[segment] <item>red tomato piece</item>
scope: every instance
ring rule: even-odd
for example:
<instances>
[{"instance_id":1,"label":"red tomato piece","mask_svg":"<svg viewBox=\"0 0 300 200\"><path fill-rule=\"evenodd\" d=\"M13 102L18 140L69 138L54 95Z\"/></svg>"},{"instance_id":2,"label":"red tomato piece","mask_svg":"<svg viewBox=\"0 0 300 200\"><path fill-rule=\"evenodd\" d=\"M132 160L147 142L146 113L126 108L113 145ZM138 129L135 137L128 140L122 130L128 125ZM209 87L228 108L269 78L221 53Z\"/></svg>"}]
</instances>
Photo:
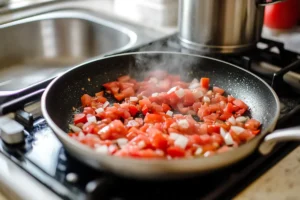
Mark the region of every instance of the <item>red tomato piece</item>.
<instances>
[{"instance_id":1,"label":"red tomato piece","mask_svg":"<svg viewBox=\"0 0 300 200\"><path fill-rule=\"evenodd\" d=\"M251 119L247 120L245 124L245 128L251 130L255 131L256 130L260 127L260 122L254 119Z\"/></svg>"},{"instance_id":2,"label":"red tomato piece","mask_svg":"<svg viewBox=\"0 0 300 200\"><path fill-rule=\"evenodd\" d=\"M118 78L119 83L120 82L126 82L130 80L131 79L129 75L125 75Z\"/></svg>"},{"instance_id":3,"label":"red tomato piece","mask_svg":"<svg viewBox=\"0 0 300 200\"><path fill-rule=\"evenodd\" d=\"M153 114L147 113L144 119L144 122L147 123L151 123L164 122L164 117L162 115L158 114Z\"/></svg>"},{"instance_id":4,"label":"red tomato piece","mask_svg":"<svg viewBox=\"0 0 300 200\"><path fill-rule=\"evenodd\" d=\"M78 114L75 114L74 117L73 122L74 120L74 124L82 123L86 123L87 121L86 114L82 113Z\"/></svg>"},{"instance_id":5,"label":"red tomato piece","mask_svg":"<svg viewBox=\"0 0 300 200\"><path fill-rule=\"evenodd\" d=\"M166 112L172 109L170 107L168 104L162 103L162 106L163 112Z\"/></svg>"},{"instance_id":6,"label":"red tomato piece","mask_svg":"<svg viewBox=\"0 0 300 200\"><path fill-rule=\"evenodd\" d=\"M200 79L200 83L201 87L208 89L209 87L210 79L206 77L204 77Z\"/></svg>"},{"instance_id":7,"label":"red tomato piece","mask_svg":"<svg viewBox=\"0 0 300 200\"><path fill-rule=\"evenodd\" d=\"M129 111L132 117L134 117L138 112L139 111L136 106L132 105L129 105Z\"/></svg>"},{"instance_id":8,"label":"red tomato piece","mask_svg":"<svg viewBox=\"0 0 300 200\"><path fill-rule=\"evenodd\" d=\"M86 114L90 114L94 115L95 113L94 109L91 107L84 107L83 113Z\"/></svg>"},{"instance_id":9,"label":"red tomato piece","mask_svg":"<svg viewBox=\"0 0 300 200\"><path fill-rule=\"evenodd\" d=\"M169 147L167 150L167 154L171 156L172 157L184 157L185 155L185 150L177 146L171 146L173 147Z\"/></svg>"},{"instance_id":10,"label":"red tomato piece","mask_svg":"<svg viewBox=\"0 0 300 200\"><path fill-rule=\"evenodd\" d=\"M90 95L86 94L84 94L81 98L82 107L83 105L84 107L87 106L91 106L92 101L92 97Z\"/></svg>"},{"instance_id":11,"label":"red tomato piece","mask_svg":"<svg viewBox=\"0 0 300 200\"><path fill-rule=\"evenodd\" d=\"M213 92L221 94L225 93L223 92L225 91L221 88L214 86L213 88Z\"/></svg>"},{"instance_id":12,"label":"red tomato piece","mask_svg":"<svg viewBox=\"0 0 300 200\"><path fill-rule=\"evenodd\" d=\"M243 101L239 99L235 99L233 102L233 104L239 107L240 108L244 109L248 109L248 107Z\"/></svg>"}]
</instances>

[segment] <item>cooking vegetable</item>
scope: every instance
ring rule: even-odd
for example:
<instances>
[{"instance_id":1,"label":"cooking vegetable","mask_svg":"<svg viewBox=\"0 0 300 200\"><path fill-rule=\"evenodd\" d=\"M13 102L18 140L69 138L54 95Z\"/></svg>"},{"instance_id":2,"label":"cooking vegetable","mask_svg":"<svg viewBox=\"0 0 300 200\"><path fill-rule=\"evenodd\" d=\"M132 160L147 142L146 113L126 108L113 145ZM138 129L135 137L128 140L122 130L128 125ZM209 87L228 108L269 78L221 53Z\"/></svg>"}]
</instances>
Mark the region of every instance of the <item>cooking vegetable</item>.
<instances>
[{"instance_id":1,"label":"cooking vegetable","mask_svg":"<svg viewBox=\"0 0 300 200\"><path fill-rule=\"evenodd\" d=\"M210 80L207 76L200 79L193 79L190 83L182 81L179 76L169 74L163 71L154 71L142 81L139 82L128 75L120 77L115 81L103 84L105 91L114 97L119 103L108 102L103 90L92 96L85 94L81 97L82 107L82 113L74 114L73 124L69 126L71 130L69 136L103 154L125 157L142 158L168 159L189 158L204 156L209 156L227 151L252 139L260 132L260 122L244 115L248 108L245 102L232 96L224 96L224 90L218 86L210 87Z\"/></svg>"}]
</instances>

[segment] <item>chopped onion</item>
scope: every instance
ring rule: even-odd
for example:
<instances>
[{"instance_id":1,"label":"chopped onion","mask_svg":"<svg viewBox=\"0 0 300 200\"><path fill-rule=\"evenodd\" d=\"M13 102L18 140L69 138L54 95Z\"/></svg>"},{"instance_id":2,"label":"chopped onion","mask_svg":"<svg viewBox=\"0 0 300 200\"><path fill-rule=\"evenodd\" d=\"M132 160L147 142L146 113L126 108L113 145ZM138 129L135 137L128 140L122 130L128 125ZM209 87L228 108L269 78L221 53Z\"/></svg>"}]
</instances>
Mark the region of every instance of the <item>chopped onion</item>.
<instances>
[{"instance_id":1,"label":"chopped onion","mask_svg":"<svg viewBox=\"0 0 300 200\"><path fill-rule=\"evenodd\" d=\"M154 77L151 77L148 82L151 83L156 83L154 84L158 83L158 79Z\"/></svg>"},{"instance_id":2,"label":"chopped onion","mask_svg":"<svg viewBox=\"0 0 300 200\"><path fill-rule=\"evenodd\" d=\"M82 130L82 129L74 125L70 124L69 123L69 128L76 133L79 132L83 131Z\"/></svg>"},{"instance_id":3,"label":"chopped onion","mask_svg":"<svg viewBox=\"0 0 300 200\"><path fill-rule=\"evenodd\" d=\"M199 83L199 80L195 78L190 82L193 83Z\"/></svg>"},{"instance_id":4,"label":"chopped onion","mask_svg":"<svg viewBox=\"0 0 300 200\"><path fill-rule=\"evenodd\" d=\"M171 139L176 140L179 136L180 138L180 134L176 133L170 133L169 136Z\"/></svg>"},{"instance_id":5,"label":"chopped onion","mask_svg":"<svg viewBox=\"0 0 300 200\"><path fill-rule=\"evenodd\" d=\"M156 97L160 94L157 93L154 93L150 96L155 97Z\"/></svg>"},{"instance_id":6,"label":"chopped onion","mask_svg":"<svg viewBox=\"0 0 300 200\"><path fill-rule=\"evenodd\" d=\"M172 117L173 113L173 112L169 110L165 113L168 115Z\"/></svg>"},{"instance_id":7,"label":"chopped onion","mask_svg":"<svg viewBox=\"0 0 300 200\"><path fill-rule=\"evenodd\" d=\"M233 125L237 124L236 123L236 119L232 116L230 118L229 117L227 121Z\"/></svg>"},{"instance_id":8,"label":"chopped onion","mask_svg":"<svg viewBox=\"0 0 300 200\"><path fill-rule=\"evenodd\" d=\"M78 137L79 141L80 140L85 138L85 134L83 132L79 132Z\"/></svg>"},{"instance_id":9,"label":"chopped onion","mask_svg":"<svg viewBox=\"0 0 300 200\"><path fill-rule=\"evenodd\" d=\"M117 150L119 148L114 144L113 144L108 147L108 151L111 153Z\"/></svg>"},{"instance_id":10,"label":"chopped onion","mask_svg":"<svg viewBox=\"0 0 300 200\"><path fill-rule=\"evenodd\" d=\"M143 141L138 142L137 146L138 146L139 149L143 149L146 145L145 141L141 140Z\"/></svg>"},{"instance_id":11,"label":"chopped onion","mask_svg":"<svg viewBox=\"0 0 300 200\"><path fill-rule=\"evenodd\" d=\"M231 130L237 134L239 134L245 131L245 129L241 127L237 126L231 126Z\"/></svg>"},{"instance_id":12,"label":"chopped onion","mask_svg":"<svg viewBox=\"0 0 300 200\"><path fill-rule=\"evenodd\" d=\"M194 154L197 155L201 155L203 151L202 147L198 147L195 152Z\"/></svg>"},{"instance_id":13,"label":"chopped onion","mask_svg":"<svg viewBox=\"0 0 300 200\"><path fill-rule=\"evenodd\" d=\"M200 90L193 90L192 92L194 97L197 99L198 99L203 96L203 92Z\"/></svg>"},{"instance_id":14,"label":"chopped onion","mask_svg":"<svg viewBox=\"0 0 300 200\"><path fill-rule=\"evenodd\" d=\"M187 120L185 119L180 119L182 120L178 120L178 124L181 128L185 129L189 128L189 124Z\"/></svg>"},{"instance_id":15,"label":"chopped onion","mask_svg":"<svg viewBox=\"0 0 300 200\"><path fill-rule=\"evenodd\" d=\"M226 105L225 101L220 101L220 106L224 107L223 106L225 107L225 103Z\"/></svg>"},{"instance_id":16,"label":"chopped onion","mask_svg":"<svg viewBox=\"0 0 300 200\"><path fill-rule=\"evenodd\" d=\"M95 148L96 152L103 154L107 154L108 152L108 147L106 145L102 145L100 146L99 146Z\"/></svg>"},{"instance_id":17,"label":"chopped onion","mask_svg":"<svg viewBox=\"0 0 300 200\"><path fill-rule=\"evenodd\" d=\"M210 96L211 94L212 96L212 91L210 89L206 94Z\"/></svg>"},{"instance_id":18,"label":"chopped onion","mask_svg":"<svg viewBox=\"0 0 300 200\"><path fill-rule=\"evenodd\" d=\"M210 98L206 96L203 97L203 102L209 103L210 102Z\"/></svg>"},{"instance_id":19,"label":"chopped onion","mask_svg":"<svg viewBox=\"0 0 300 200\"><path fill-rule=\"evenodd\" d=\"M224 138L224 140L227 146L228 145L233 145L234 143L234 142L231 135L229 134L231 133L227 133Z\"/></svg>"},{"instance_id":20,"label":"chopped onion","mask_svg":"<svg viewBox=\"0 0 300 200\"><path fill-rule=\"evenodd\" d=\"M175 95L176 94L178 98L182 98L185 94L184 89L180 88L179 90L175 91Z\"/></svg>"},{"instance_id":21,"label":"chopped onion","mask_svg":"<svg viewBox=\"0 0 300 200\"><path fill-rule=\"evenodd\" d=\"M130 101L133 102L139 101L138 100L138 98L136 97L130 97Z\"/></svg>"},{"instance_id":22,"label":"chopped onion","mask_svg":"<svg viewBox=\"0 0 300 200\"><path fill-rule=\"evenodd\" d=\"M100 135L108 131L109 129L109 125L106 126L102 128L102 129L98 131L98 135L99 133Z\"/></svg>"},{"instance_id":23,"label":"chopped onion","mask_svg":"<svg viewBox=\"0 0 300 200\"><path fill-rule=\"evenodd\" d=\"M200 83L198 82L194 82L189 85L189 89L194 89L200 87Z\"/></svg>"},{"instance_id":24,"label":"chopped onion","mask_svg":"<svg viewBox=\"0 0 300 200\"><path fill-rule=\"evenodd\" d=\"M106 108L109 104L109 102L107 101L103 104L103 108Z\"/></svg>"},{"instance_id":25,"label":"chopped onion","mask_svg":"<svg viewBox=\"0 0 300 200\"><path fill-rule=\"evenodd\" d=\"M137 121L133 120L129 120L127 124L128 127L134 127L139 126L139 123Z\"/></svg>"},{"instance_id":26,"label":"chopped onion","mask_svg":"<svg viewBox=\"0 0 300 200\"><path fill-rule=\"evenodd\" d=\"M95 110L97 114L104 112L104 109L102 108L98 108Z\"/></svg>"},{"instance_id":27,"label":"chopped onion","mask_svg":"<svg viewBox=\"0 0 300 200\"><path fill-rule=\"evenodd\" d=\"M243 116L238 117L236 118L236 122L242 122L243 123L247 121L247 118Z\"/></svg>"},{"instance_id":28,"label":"chopped onion","mask_svg":"<svg viewBox=\"0 0 300 200\"><path fill-rule=\"evenodd\" d=\"M172 87L167 93L167 94L171 94L171 93L176 91L177 89L176 85L175 87Z\"/></svg>"},{"instance_id":29,"label":"chopped onion","mask_svg":"<svg viewBox=\"0 0 300 200\"><path fill-rule=\"evenodd\" d=\"M221 127L220 128L220 135L224 138L227 133L225 129Z\"/></svg>"},{"instance_id":30,"label":"chopped onion","mask_svg":"<svg viewBox=\"0 0 300 200\"><path fill-rule=\"evenodd\" d=\"M97 122L96 117L95 116L91 116L87 118L87 121L91 123L93 122Z\"/></svg>"},{"instance_id":31,"label":"chopped onion","mask_svg":"<svg viewBox=\"0 0 300 200\"><path fill-rule=\"evenodd\" d=\"M181 149L185 149L188 143L188 138L182 135L178 135L180 136L175 140L174 145L183 148Z\"/></svg>"},{"instance_id":32,"label":"chopped onion","mask_svg":"<svg viewBox=\"0 0 300 200\"><path fill-rule=\"evenodd\" d=\"M116 140L119 147L120 146L121 147L127 144L128 143L128 139L124 138L120 138Z\"/></svg>"},{"instance_id":33,"label":"chopped onion","mask_svg":"<svg viewBox=\"0 0 300 200\"><path fill-rule=\"evenodd\" d=\"M162 156L164 155L164 152L162 150L158 149L155 150L155 151L157 155Z\"/></svg>"}]
</instances>

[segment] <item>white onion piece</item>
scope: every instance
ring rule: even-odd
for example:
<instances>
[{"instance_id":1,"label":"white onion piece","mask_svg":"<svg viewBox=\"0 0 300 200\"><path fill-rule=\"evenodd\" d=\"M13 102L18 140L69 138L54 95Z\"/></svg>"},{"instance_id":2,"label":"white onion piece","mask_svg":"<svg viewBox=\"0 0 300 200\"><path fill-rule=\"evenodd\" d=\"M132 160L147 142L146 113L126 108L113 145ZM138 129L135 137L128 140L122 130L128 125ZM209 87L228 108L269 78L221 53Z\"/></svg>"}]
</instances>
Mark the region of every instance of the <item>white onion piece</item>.
<instances>
[{"instance_id":1,"label":"white onion piece","mask_svg":"<svg viewBox=\"0 0 300 200\"><path fill-rule=\"evenodd\" d=\"M176 133L170 133L169 136L171 139L176 140L179 136L180 138L180 134Z\"/></svg>"},{"instance_id":2,"label":"white onion piece","mask_svg":"<svg viewBox=\"0 0 300 200\"><path fill-rule=\"evenodd\" d=\"M164 152L162 150L158 149L155 150L155 151L157 155L162 156L164 155Z\"/></svg>"},{"instance_id":3,"label":"white onion piece","mask_svg":"<svg viewBox=\"0 0 300 200\"><path fill-rule=\"evenodd\" d=\"M172 87L167 93L167 94L171 94L171 93L176 91L177 89L176 85L175 87Z\"/></svg>"},{"instance_id":4,"label":"white onion piece","mask_svg":"<svg viewBox=\"0 0 300 200\"><path fill-rule=\"evenodd\" d=\"M237 124L236 123L236 119L232 116L230 118L229 117L227 121L233 125Z\"/></svg>"},{"instance_id":5,"label":"white onion piece","mask_svg":"<svg viewBox=\"0 0 300 200\"><path fill-rule=\"evenodd\" d=\"M91 116L87 118L87 121L91 123L93 122L97 122L96 117L95 116Z\"/></svg>"},{"instance_id":6,"label":"white onion piece","mask_svg":"<svg viewBox=\"0 0 300 200\"><path fill-rule=\"evenodd\" d=\"M228 145L233 145L234 143L234 142L231 135L229 134L231 133L227 133L224 138L224 140L227 146Z\"/></svg>"},{"instance_id":7,"label":"white onion piece","mask_svg":"<svg viewBox=\"0 0 300 200\"><path fill-rule=\"evenodd\" d=\"M180 119L182 120L178 120L178 122L177 122L180 127L184 129L185 129L189 128L189 124L187 120L185 119Z\"/></svg>"},{"instance_id":8,"label":"white onion piece","mask_svg":"<svg viewBox=\"0 0 300 200\"><path fill-rule=\"evenodd\" d=\"M175 95L176 94L178 98L182 98L184 95L185 94L184 89L180 88L179 90L175 91Z\"/></svg>"},{"instance_id":9,"label":"white onion piece","mask_svg":"<svg viewBox=\"0 0 300 200\"><path fill-rule=\"evenodd\" d=\"M155 97L156 97L160 94L157 93L154 93L150 96Z\"/></svg>"},{"instance_id":10,"label":"white onion piece","mask_svg":"<svg viewBox=\"0 0 300 200\"><path fill-rule=\"evenodd\" d=\"M97 114L104 112L104 109L102 108L98 108L95 110Z\"/></svg>"},{"instance_id":11,"label":"white onion piece","mask_svg":"<svg viewBox=\"0 0 300 200\"><path fill-rule=\"evenodd\" d=\"M95 148L96 152L103 154L107 154L108 152L108 147L106 145L102 145L100 146L99 146Z\"/></svg>"},{"instance_id":12,"label":"white onion piece","mask_svg":"<svg viewBox=\"0 0 300 200\"><path fill-rule=\"evenodd\" d=\"M195 78L191 81L191 85L193 83L199 83L199 80Z\"/></svg>"},{"instance_id":13,"label":"white onion piece","mask_svg":"<svg viewBox=\"0 0 300 200\"><path fill-rule=\"evenodd\" d=\"M175 140L174 145L183 148L181 149L185 149L188 143L188 138L182 135L178 135L180 136Z\"/></svg>"},{"instance_id":14,"label":"white onion piece","mask_svg":"<svg viewBox=\"0 0 300 200\"><path fill-rule=\"evenodd\" d=\"M124 138L120 138L116 140L118 145L118 146L122 147L128 143L128 139Z\"/></svg>"},{"instance_id":15,"label":"white onion piece","mask_svg":"<svg viewBox=\"0 0 300 200\"><path fill-rule=\"evenodd\" d=\"M221 127L220 128L220 135L224 138L227 133L225 129Z\"/></svg>"},{"instance_id":16,"label":"white onion piece","mask_svg":"<svg viewBox=\"0 0 300 200\"><path fill-rule=\"evenodd\" d=\"M206 94L210 96L211 94L212 96L212 91L210 89Z\"/></svg>"},{"instance_id":17,"label":"white onion piece","mask_svg":"<svg viewBox=\"0 0 300 200\"><path fill-rule=\"evenodd\" d=\"M220 106L225 107L225 103L226 105L225 101L220 101Z\"/></svg>"},{"instance_id":18,"label":"white onion piece","mask_svg":"<svg viewBox=\"0 0 300 200\"><path fill-rule=\"evenodd\" d=\"M128 120L127 126L130 127L134 127L139 126L139 123L138 122L134 120L130 120L129 122Z\"/></svg>"},{"instance_id":19,"label":"white onion piece","mask_svg":"<svg viewBox=\"0 0 300 200\"><path fill-rule=\"evenodd\" d=\"M200 83L196 82L193 83L192 82L189 86L189 89L194 89L200 87Z\"/></svg>"},{"instance_id":20,"label":"white onion piece","mask_svg":"<svg viewBox=\"0 0 300 200\"><path fill-rule=\"evenodd\" d=\"M115 145L113 144L109 146L108 149L108 150L110 153L116 150L117 149L119 148Z\"/></svg>"},{"instance_id":21,"label":"white onion piece","mask_svg":"<svg viewBox=\"0 0 300 200\"><path fill-rule=\"evenodd\" d=\"M130 97L130 101L133 102L137 102L138 100L138 98L136 97Z\"/></svg>"},{"instance_id":22,"label":"white onion piece","mask_svg":"<svg viewBox=\"0 0 300 200\"><path fill-rule=\"evenodd\" d=\"M82 132L79 132L78 137L79 140L83 139L85 136L86 135Z\"/></svg>"},{"instance_id":23,"label":"white onion piece","mask_svg":"<svg viewBox=\"0 0 300 200\"><path fill-rule=\"evenodd\" d=\"M193 90L192 92L194 97L197 99L198 99L203 96L203 92L200 90Z\"/></svg>"},{"instance_id":24,"label":"white onion piece","mask_svg":"<svg viewBox=\"0 0 300 200\"><path fill-rule=\"evenodd\" d=\"M158 79L154 77L151 77L148 82L151 83L156 83L154 84L158 83Z\"/></svg>"},{"instance_id":25,"label":"white onion piece","mask_svg":"<svg viewBox=\"0 0 300 200\"><path fill-rule=\"evenodd\" d=\"M103 104L103 108L106 108L109 104L109 102L107 101Z\"/></svg>"},{"instance_id":26,"label":"white onion piece","mask_svg":"<svg viewBox=\"0 0 300 200\"><path fill-rule=\"evenodd\" d=\"M82 130L82 129L74 125L70 124L69 123L69 127L73 132L78 133L76 132L81 132Z\"/></svg>"},{"instance_id":27,"label":"white onion piece","mask_svg":"<svg viewBox=\"0 0 300 200\"><path fill-rule=\"evenodd\" d=\"M238 117L236 118L236 122L240 122L243 123L247 121L247 118L243 116Z\"/></svg>"},{"instance_id":28,"label":"white onion piece","mask_svg":"<svg viewBox=\"0 0 300 200\"><path fill-rule=\"evenodd\" d=\"M109 129L109 125L106 126L102 128L102 129L98 131L98 135L99 133L100 135L108 131Z\"/></svg>"},{"instance_id":29,"label":"white onion piece","mask_svg":"<svg viewBox=\"0 0 300 200\"><path fill-rule=\"evenodd\" d=\"M172 117L173 113L173 112L169 110L165 113L168 115Z\"/></svg>"},{"instance_id":30,"label":"white onion piece","mask_svg":"<svg viewBox=\"0 0 300 200\"><path fill-rule=\"evenodd\" d=\"M210 98L206 96L203 97L203 102L209 103L210 102Z\"/></svg>"},{"instance_id":31,"label":"white onion piece","mask_svg":"<svg viewBox=\"0 0 300 200\"><path fill-rule=\"evenodd\" d=\"M245 129L241 127L237 126L231 126L231 130L237 134L239 134L245 131Z\"/></svg>"},{"instance_id":32,"label":"white onion piece","mask_svg":"<svg viewBox=\"0 0 300 200\"><path fill-rule=\"evenodd\" d=\"M141 140L143 141L138 142L137 146L138 146L139 149L143 149L146 145L145 141Z\"/></svg>"},{"instance_id":33,"label":"white onion piece","mask_svg":"<svg viewBox=\"0 0 300 200\"><path fill-rule=\"evenodd\" d=\"M202 147L198 147L194 154L198 156L199 155L201 155L203 151Z\"/></svg>"}]
</instances>

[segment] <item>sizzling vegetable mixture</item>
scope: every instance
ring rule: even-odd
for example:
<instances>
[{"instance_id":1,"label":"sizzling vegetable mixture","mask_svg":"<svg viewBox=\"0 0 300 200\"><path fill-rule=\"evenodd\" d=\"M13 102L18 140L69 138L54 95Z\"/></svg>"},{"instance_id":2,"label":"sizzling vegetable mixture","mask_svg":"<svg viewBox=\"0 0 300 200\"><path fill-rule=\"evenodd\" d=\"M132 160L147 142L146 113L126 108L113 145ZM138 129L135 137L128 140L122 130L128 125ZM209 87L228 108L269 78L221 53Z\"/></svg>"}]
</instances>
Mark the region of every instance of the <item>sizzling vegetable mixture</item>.
<instances>
[{"instance_id":1,"label":"sizzling vegetable mixture","mask_svg":"<svg viewBox=\"0 0 300 200\"><path fill-rule=\"evenodd\" d=\"M74 114L74 124L70 125L71 132L69 136L101 153L124 157L145 158L165 158L170 159L183 158L191 158L201 156L209 156L221 152L225 152L250 140L260 132L260 122L245 116L248 106L241 100L229 95L225 97L223 89L215 86L211 88L209 78L203 77L199 80L195 79L188 83L181 80L180 76L171 74L164 71L152 71L144 81L139 82L127 75L120 77L115 81L103 84L105 91L101 91L93 96L85 94L81 97L83 112ZM119 103L109 103L104 93L112 94Z\"/></svg>"}]
</instances>

